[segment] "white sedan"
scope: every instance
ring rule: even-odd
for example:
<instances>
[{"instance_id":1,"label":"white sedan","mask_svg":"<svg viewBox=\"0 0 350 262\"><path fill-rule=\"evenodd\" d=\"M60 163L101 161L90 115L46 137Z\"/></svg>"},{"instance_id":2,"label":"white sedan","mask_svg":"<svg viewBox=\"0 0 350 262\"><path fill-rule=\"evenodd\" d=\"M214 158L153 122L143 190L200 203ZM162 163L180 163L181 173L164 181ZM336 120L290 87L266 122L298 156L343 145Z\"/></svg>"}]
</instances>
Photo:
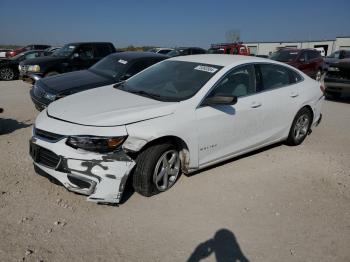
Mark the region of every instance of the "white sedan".
<instances>
[{"instance_id":1,"label":"white sedan","mask_svg":"<svg viewBox=\"0 0 350 262\"><path fill-rule=\"evenodd\" d=\"M30 150L37 172L54 178L69 190L87 195L89 201L104 203L119 203L127 180L132 175L133 186L137 192L145 196L150 196L169 189L177 180L181 173L189 173L242 154L282 141L292 146L301 144L313 127L320 122L323 97L323 87L317 82L296 69L285 64L265 59L246 56L216 55L196 55L168 59L152 66L124 82L87 91L66 97L53 103L37 117L30 143Z\"/></svg>"}]
</instances>

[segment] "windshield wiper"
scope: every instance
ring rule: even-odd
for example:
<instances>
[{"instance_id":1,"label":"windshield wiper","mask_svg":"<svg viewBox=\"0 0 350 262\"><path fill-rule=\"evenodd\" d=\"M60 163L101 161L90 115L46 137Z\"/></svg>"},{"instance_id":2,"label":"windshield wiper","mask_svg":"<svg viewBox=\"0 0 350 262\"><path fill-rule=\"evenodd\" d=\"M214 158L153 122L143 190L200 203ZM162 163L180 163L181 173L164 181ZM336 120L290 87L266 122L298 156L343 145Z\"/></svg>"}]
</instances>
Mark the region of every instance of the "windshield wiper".
<instances>
[{"instance_id":1,"label":"windshield wiper","mask_svg":"<svg viewBox=\"0 0 350 262\"><path fill-rule=\"evenodd\" d=\"M145 92L147 91L137 90L126 90L129 92L134 94L138 94L139 95L148 97L154 99L163 101L162 100L163 97L159 95L151 93Z\"/></svg>"},{"instance_id":2,"label":"windshield wiper","mask_svg":"<svg viewBox=\"0 0 350 262\"><path fill-rule=\"evenodd\" d=\"M125 86L125 81L121 81L119 82L112 86L115 88L121 88Z\"/></svg>"}]
</instances>

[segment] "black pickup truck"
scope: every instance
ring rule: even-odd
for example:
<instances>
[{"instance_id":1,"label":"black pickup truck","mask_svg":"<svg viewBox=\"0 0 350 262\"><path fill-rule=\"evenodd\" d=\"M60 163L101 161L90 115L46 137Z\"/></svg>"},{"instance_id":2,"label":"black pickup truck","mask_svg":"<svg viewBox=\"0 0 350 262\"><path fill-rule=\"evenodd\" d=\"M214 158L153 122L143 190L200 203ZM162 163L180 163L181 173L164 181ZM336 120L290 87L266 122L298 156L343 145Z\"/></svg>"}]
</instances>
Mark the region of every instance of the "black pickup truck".
<instances>
[{"instance_id":1,"label":"black pickup truck","mask_svg":"<svg viewBox=\"0 0 350 262\"><path fill-rule=\"evenodd\" d=\"M350 58L345 58L347 59L342 59L333 63L329 63L328 71L327 71L324 79L326 88L325 90L325 94L327 98L334 98L336 99L342 96L350 96Z\"/></svg>"},{"instance_id":2,"label":"black pickup truck","mask_svg":"<svg viewBox=\"0 0 350 262\"><path fill-rule=\"evenodd\" d=\"M51 76L63 73L86 69L90 67L101 59L110 54L116 52L116 50L112 43L105 42L84 42L80 43L73 43L67 44L55 52L51 56L32 59L27 60L21 63L19 68L20 72L20 78L24 81L31 83L33 83L37 80L43 77Z\"/></svg>"}]
</instances>

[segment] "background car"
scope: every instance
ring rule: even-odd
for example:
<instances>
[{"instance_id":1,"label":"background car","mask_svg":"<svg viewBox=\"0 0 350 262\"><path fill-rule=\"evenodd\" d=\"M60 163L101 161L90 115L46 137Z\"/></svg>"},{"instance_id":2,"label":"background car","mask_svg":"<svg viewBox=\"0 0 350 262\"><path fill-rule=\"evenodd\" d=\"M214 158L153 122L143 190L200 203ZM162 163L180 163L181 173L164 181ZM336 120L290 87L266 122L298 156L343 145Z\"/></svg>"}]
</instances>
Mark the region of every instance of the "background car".
<instances>
[{"instance_id":1,"label":"background car","mask_svg":"<svg viewBox=\"0 0 350 262\"><path fill-rule=\"evenodd\" d=\"M325 85L325 94L327 98L335 98L335 99L339 98L343 95L348 96L350 95L350 58L345 58L336 62L330 63L324 79Z\"/></svg>"},{"instance_id":2,"label":"background car","mask_svg":"<svg viewBox=\"0 0 350 262\"><path fill-rule=\"evenodd\" d=\"M50 46L52 47L47 48L44 50L46 53L46 55L50 55L61 48L63 47L54 46Z\"/></svg>"},{"instance_id":3,"label":"background car","mask_svg":"<svg viewBox=\"0 0 350 262\"><path fill-rule=\"evenodd\" d=\"M175 49L172 48L153 48L147 51L150 52L162 54L166 55L167 54L171 51Z\"/></svg>"},{"instance_id":4,"label":"background car","mask_svg":"<svg viewBox=\"0 0 350 262\"><path fill-rule=\"evenodd\" d=\"M325 58L325 63L328 65L336 63L343 59L348 58L350 58L350 50L337 50L330 55Z\"/></svg>"},{"instance_id":5,"label":"background car","mask_svg":"<svg viewBox=\"0 0 350 262\"><path fill-rule=\"evenodd\" d=\"M9 51L6 53L6 57L11 58L9 57L13 57L23 52L31 50L42 50L46 49L50 47L49 45L33 44L23 47L19 48Z\"/></svg>"},{"instance_id":6,"label":"background car","mask_svg":"<svg viewBox=\"0 0 350 262\"><path fill-rule=\"evenodd\" d=\"M52 102L60 98L82 91L116 83L127 79L148 67L169 57L164 55L148 52L121 52L109 55L88 69L63 74L38 80L34 85L30 92L31 98L36 108L40 111L47 107Z\"/></svg>"},{"instance_id":7,"label":"background car","mask_svg":"<svg viewBox=\"0 0 350 262\"><path fill-rule=\"evenodd\" d=\"M208 53L213 54L217 54L221 53L224 54L241 55L245 55L249 56L250 55L250 51L248 47L245 45L241 43L222 43L220 44L212 44L210 48L208 49Z\"/></svg>"},{"instance_id":8,"label":"background car","mask_svg":"<svg viewBox=\"0 0 350 262\"><path fill-rule=\"evenodd\" d=\"M286 63L297 68L309 76L317 80L320 80L324 69L324 61L321 55L317 50L313 49L300 49L284 48L274 53L269 57L270 59Z\"/></svg>"},{"instance_id":9,"label":"background car","mask_svg":"<svg viewBox=\"0 0 350 262\"><path fill-rule=\"evenodd\" d=\"M9 51L12 51L9 49L0 49L0 59L5 58L6 57L6 53Z\"/></svg>"},{"instance_id":10,"label":"background car","mask_svg":"<svg viewBox=\"0 0 350 262\"><path fill-rule=\"evenodd\" d=\"M145 196L151 196L168 190L175 184L182 172L190 173L243 154L279 142L285 142L289 145L295 146L301 144L310 132L311 128L319 124L321 120L321 110L323 94L319 83L291 66L270 60L246 56L212 55L196 55L171 58L156 64L125 81L72 95L51 104L36 119L29 150L37 172L44 172L50 177L54 177L69 190L86 195L89 201L100 203L119 203L128 178L132 175L132 183L135 191Z\"/></svg>"},{"instance_id":11,"label":"background car","mask_svg":"<svg viewBox=\"0 0 350 262\"><path fill-rule=\"evenodd\" d=\"M166 54L171 57L182 56L190 55L205 54L207 51L204 49L197 47L178 47Z\"/></svg>"},{"instance_id":12,"label":"background car","mask_svg":"<svg viewBox=\"0 0 350 262\"><path fill-rule=\"evenodd\" d=\"M117 52L113 44L106 42L85 42L83 43L71 43L64 46L55 52L50 56L27 60L21 63L21 68L20 73L23 80L31 83L35 82L38 78L50 76L68 72L86 69L88 68L109 54Z\"/></svg>"},{"instance_id":13,"label":"background car","mask_svg":"<svg viewBox=\"0 0 350 262\"><path fill-rule=\"evenodd\" d=\"M33 51L29 51L23 52L14 57L0 60L0 80L11 80L18 79L19 75L19 63L28 59L45 56L45 51L43 50L31 50Z\"/></svg>"}]
</instances>

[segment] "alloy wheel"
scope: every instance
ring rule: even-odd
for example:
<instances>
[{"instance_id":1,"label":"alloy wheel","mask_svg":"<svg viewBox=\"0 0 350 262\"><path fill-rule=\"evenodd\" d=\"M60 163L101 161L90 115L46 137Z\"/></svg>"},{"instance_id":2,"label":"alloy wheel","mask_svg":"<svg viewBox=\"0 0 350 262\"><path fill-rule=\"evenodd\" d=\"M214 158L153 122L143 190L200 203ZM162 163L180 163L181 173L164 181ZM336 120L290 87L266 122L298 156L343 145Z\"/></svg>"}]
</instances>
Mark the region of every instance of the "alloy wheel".
<instances>
[{"instance_id":1,"label":"alloy wheel","mask_svg":"<svg viewBox=\"0 0 350 262\"><path fill-rule=\"evenodd\" d=\"M153 177L153 181L155 185L159 191L164 191L168 189L175 183L180 172L180 162L179 153L175 150L167 150L159 159L155 167Z\"/></svg>"},{"instance_id":2,"label":"alloy wheel","mask_svg":"<svg viewBox=\"0 0 350 262\"><path fill-rule=\"evenodd\" d=\"M3 68L1 69L0 70L0 78L4 80L12 80L14 77L14 73L12 69L10 68Z\"/></svg>"},{"instance_id":3,"label":"alloy wheel","mask_svg":"<svg viewBox=\"0 0 350 262\"><path fill-rule=\"evenodd\" d=\"M306 114L304 114L300 116L296 122L293 132L295 139L298 141L302 140L307 134L309 127L310 120L308 115Z\"/></svg>"},{"instance_id":4,"label":"alloy wheel","mask_svg":"<svg viewBox=\"0 0 350 262\"><path fill-rule=\"evenodd\" d=\"M321 81L322 75L322 74L321 70L318 70L316 74L315 80L317 81Z\"/></svg>"}]
</instances>

